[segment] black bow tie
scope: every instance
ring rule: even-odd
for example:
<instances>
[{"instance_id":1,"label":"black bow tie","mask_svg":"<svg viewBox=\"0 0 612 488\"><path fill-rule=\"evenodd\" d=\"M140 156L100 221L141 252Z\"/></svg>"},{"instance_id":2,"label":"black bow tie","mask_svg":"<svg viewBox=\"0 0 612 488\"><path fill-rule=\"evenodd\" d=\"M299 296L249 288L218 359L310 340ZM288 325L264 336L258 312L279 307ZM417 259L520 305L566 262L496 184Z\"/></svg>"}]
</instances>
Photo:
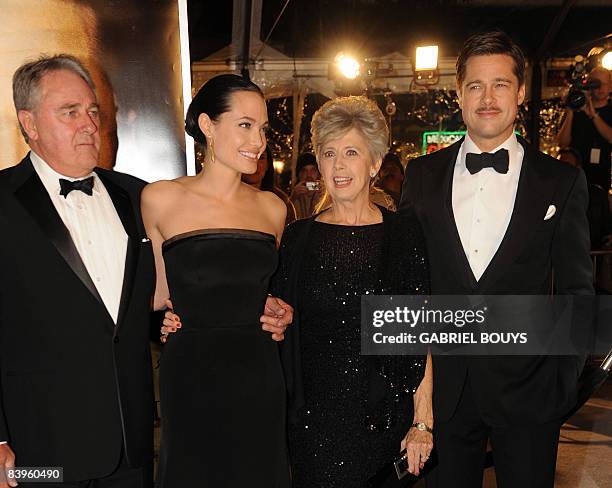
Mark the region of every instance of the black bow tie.
<instances>
[{"instance_id":1,"label":"black bow tie","mask_svg":"<svg viewBox=\"0 0 612 488\"><path fill-rule=\"evenodd\" d=\"M507 174L509 167L509 157L507 149L501 149L493 153L488 153L484 152L479 154L473 153L467 153L466 158L466 167L471 174L477 173L484 168L489 167L494 169L499 173Z\"/></svg>"},{"instance_id":2,"label":"black bow tie","mask_svg":"<svg viewBox=\"0 0 612 488\"><path fill-rule=\"evenodd\" d=\"M76 190L81 191L90 197L93 193L94 177L90 175L90 177L80 180L71 181L66 179L61 178L59 179L60 185L60 194L66 198L71 191Z\"/></svg>"}]
</instances>

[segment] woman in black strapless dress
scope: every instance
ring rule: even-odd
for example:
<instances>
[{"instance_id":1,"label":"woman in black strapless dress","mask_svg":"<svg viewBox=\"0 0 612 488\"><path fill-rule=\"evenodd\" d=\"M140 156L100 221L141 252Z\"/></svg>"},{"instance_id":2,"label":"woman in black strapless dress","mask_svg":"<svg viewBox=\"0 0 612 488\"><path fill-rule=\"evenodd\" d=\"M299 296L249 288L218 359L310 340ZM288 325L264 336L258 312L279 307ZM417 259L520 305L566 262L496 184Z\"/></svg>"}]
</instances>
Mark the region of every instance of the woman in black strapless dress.
<instances>
[{"instance_id":1,"label":"woman in black strapless dress","mask_svg":"<svg viewBox=\"0 0 612 488\"><path fill-rule=\"evenodd\" d=\"M160 363L162 435L157 484L161 488L231 487L284 488L289 486L285 428L286 396L277 345L261 327L259 319L264 310L270 278L277 267L277 245L284 225L286 206L273 194L256 190L240 182L240 173L255 172L259 155L265 148L263 129L267 123L265 103L257 86L234 75L222 75L207 82L194 99L187 114L187 132L208 146L207 159L200 175L148 185L142 195L143 217L156 254L157 278L155 305L159 309L171 295L175 309L182 319L182 331L167 340Z\"/></svg>"}]
</instances>

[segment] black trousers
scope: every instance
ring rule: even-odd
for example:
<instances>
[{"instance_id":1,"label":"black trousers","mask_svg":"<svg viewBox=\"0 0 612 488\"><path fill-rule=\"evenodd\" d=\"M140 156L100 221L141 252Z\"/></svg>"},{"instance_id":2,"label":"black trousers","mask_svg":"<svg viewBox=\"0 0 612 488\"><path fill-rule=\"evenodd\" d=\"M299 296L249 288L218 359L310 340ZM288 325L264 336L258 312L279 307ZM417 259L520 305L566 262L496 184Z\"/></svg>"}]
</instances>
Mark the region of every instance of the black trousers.
<instances>
[{"instance_id":1,"label":"black trousers","mask_svg":"<svg viewBox=\"0 0 612 488\"><path fill-rule=\"evenodd\" d=\"M485 457L488 439L492 446L495 463L495 471L498 488L553 488L560 427L559 421L539 425L496 427L489 426L483 421L474 400L468 377L456 411L449 421L435 423L435 445L437 450L439 465L428 481L427 486L441 488L482 488Z\"/></svg>"},{"instance_id":2,"label":"black trousers","mask_svg":"<svg viewBox=\"0 0 612 488\"><path fill-rule=\"evenodd\" d=\"M114 472L103 478L67 483L26 483L20 482L18 487L31 488L152 488L153 484L152 475L153 471L152 466L134 468L130 468L123 453L122 454L120 464Z\"/></svg>"}]
</instances>

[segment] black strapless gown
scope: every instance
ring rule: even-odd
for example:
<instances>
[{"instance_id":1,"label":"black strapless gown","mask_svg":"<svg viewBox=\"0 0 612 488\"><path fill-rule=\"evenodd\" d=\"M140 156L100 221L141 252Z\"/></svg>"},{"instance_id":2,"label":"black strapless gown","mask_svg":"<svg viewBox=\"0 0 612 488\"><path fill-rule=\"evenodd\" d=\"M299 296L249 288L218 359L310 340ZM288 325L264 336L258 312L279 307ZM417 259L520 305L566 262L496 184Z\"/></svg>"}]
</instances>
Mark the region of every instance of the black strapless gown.
<instances>
[{"instance_id":1,"label":"black strapless gown","mask_svg":"<svg viewBox=\"0 0 612 488\"><path fill-rule=\"evenodd\" d=\"M163 350L160 366L162 433L157 486L161 488L234 487L272 488L289 486L285 428L285 389L277 345L266 332L261 330L259 319L264 307L269 281L277 266L277 254L274 236L260 232L234 229L208 229L181 234L165 242L163 248L167 279L175 311L181 317L182 329L170 336Z\"/></svg>"}]
</instances>

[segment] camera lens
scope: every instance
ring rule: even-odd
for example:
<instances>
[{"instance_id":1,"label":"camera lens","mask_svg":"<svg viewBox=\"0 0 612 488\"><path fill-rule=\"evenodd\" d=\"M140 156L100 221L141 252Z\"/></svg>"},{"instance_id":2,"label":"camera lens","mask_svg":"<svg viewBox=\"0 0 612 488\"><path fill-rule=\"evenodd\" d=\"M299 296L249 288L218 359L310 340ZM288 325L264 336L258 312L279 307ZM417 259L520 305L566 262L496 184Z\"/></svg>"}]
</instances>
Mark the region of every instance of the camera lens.
<instances>
[{"instance_id":1,"label":"camera lens","mask_svg":"<svg viewBox=\"0 0 612 488\"><path fill-rule=\"evenodd\" d=\"M579 110L585 105L586 101L586 95L582 90L573 88L569 91L566 102L566 106L574 110Z\"/></svg>"}]
</instances>

